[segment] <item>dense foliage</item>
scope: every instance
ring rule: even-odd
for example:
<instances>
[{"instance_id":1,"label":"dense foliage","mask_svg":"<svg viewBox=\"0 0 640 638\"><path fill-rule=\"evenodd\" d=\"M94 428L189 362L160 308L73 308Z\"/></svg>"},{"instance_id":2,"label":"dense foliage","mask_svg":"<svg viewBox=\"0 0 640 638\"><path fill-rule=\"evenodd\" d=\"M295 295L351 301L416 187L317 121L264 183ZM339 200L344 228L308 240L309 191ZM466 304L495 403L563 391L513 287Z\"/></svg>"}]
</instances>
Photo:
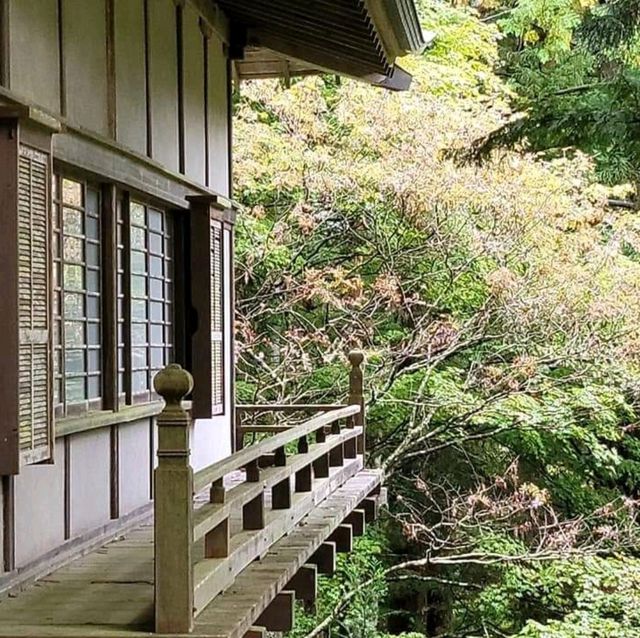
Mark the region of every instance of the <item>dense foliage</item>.
<instances>
[{"instance_id":1,"label":"dense foliage","mask_svg":"<svg viewBox=\"0 0 640 638\"><path fill-rule=\"evenodd\" d=\"M606 163L597 147L566 138L561 154L539 156L520 148L491 153L483 164L460 163L450 149L467 149L505 127L526 86L531 101L538 91L528 65L534 55L540 68L560 68L559 58L572 49L578 30L587 48L592 8L563 0L522 0L498 14L499 6L477 10L422 3L424 26L437 34L434 45L421 58L404 61L416 77L411 92L395 95L329 76L294 82L288 90L271 81L244 85L236 105L236 196L247 207L238 224L238 399L249 402L324 402L342 399L346 385L345 351L356 346L366 352L369 463L385 468L391 498L388 513L377 530L324 586L315 613L301 613L296 638L331 628L335 637L375 638L412 632L427 636L626 637L640 633L636 604L640 564L636 556L640 442L637 431L639 409L640 223L632 209L612 209L607 203L634 190L617 175L613 191L602 181ZM630 47L633 32L609 41L609 47Z\"/></svg>"}]
</instances>

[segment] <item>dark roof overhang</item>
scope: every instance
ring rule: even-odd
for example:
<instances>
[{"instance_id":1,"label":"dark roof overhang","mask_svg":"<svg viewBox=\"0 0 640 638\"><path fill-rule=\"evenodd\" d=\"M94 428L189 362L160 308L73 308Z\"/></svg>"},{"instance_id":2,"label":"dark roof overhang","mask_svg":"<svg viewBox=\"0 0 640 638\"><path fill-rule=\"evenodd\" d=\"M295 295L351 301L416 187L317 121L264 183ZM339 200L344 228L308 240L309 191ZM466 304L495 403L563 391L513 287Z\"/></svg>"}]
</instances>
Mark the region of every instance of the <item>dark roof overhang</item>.
<instances>
[{"instance_id":1,"label":"dark roof overhang","mask_svg":"<svg viewBox=\"0 0 640 638\"><path fill-rule=\"evenodd\" d=\"M411 76L396 64L396 59L410 52L419 52L425 45L413 0L216 0L230 20L232 38L241 45L231 48L236 57L235 70L240 79L293 76L327 72L354 77L389 89L402 90L409 88Z\"/></svg>"}]
</instances>

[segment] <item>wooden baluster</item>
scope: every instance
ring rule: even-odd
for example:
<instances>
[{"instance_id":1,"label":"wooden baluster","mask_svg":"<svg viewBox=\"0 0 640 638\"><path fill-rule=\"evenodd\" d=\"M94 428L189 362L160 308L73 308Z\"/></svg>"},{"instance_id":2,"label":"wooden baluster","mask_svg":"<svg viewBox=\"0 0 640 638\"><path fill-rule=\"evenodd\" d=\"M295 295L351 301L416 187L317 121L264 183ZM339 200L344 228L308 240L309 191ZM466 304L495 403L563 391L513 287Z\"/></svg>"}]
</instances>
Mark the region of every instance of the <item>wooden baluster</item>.
<instances>
[{"instance_id":1,"label":"wooden baluster","mask_svg":"<svg viewBox=\"0 0 640 638\"><path fill-rule=\"evenodd\" d=\"M165 400L165 406L157 419L158 439L158 465L154 472L154 510L155 590L155 632L166 634L178 634L191 632L193 625L193 601L194 591L192 557L193 525L193 472L189 462L189 436L190 416L182 406L182 399L193 389L193 378L177 364L170 364L154 377L154 389Z\"/></svg>"},{"instance_id":2,"label":"wooden baluster","mask_svg":"<svg viewBox=\"0 0 640 638\"><path fill-rule=\"evenodd\" d=\"M364 381L361 366L364 360L364 354L359 351L352 351L347 355L351 366L349 378L349 394L348 403L351 405L360 405L360 412L353 416L353 425L362 427L362 434L358 439L358 452L364 456L366 448L365 429Z\"/></svg>"},{"instance_id":3,"label":"wooden baluster","mask_svg":"<svg viewBox=\"0 0 640 638\"><path fill-rule=\"evenodd\" d=\"M229 519L226 518L204 536L204 554L205 558L220 558L227 557L229 553L230 535ZM226 495L226 491L223 483L223 479L219 479L211 485L210 492L210 503L219 504L224 504Z\"/></svg>"},{"instance_id":4,"label":"wooden baluster","mask_svg":"<svg viewBox=\"0 0 640 638\"><path fill-rule=\"evenodd\" d=\"M264 492L261 492L258 496L247 503L243 507L242 514L243 530L256 530L263 529L265 524L264 513ZM260 468L257 460L252 460L246 467L246 478L247 482L256 483L260 481Z\"/></svg>"},{"instance_id":5,"label":"wooden baluster","mask_svg":"<svg viewBox=\"0 0 640 638\"><path fill-rule=\"evenodd\" d=\"M338 467L343 465L344 461L344 449L343 442L335 446L331 451L329 457L331 467ZM338 435L341 433L341 429L340 422L337 420L331 423L331 435Z\"/></svg>"},{"instance_id":6,"label":"wooden baluster","mask_svg":"<svg viewBox=\"0 0 640 638\"><path fill-rule=\"evenodd\" d=\"M287 509L291 507L291 488L290 477L288 477L283 480L272 487L272 509ZM284 447L280 447L275 451L274 464L277 467L282 467L286 466L286 451Z\"/></svg>"},{"instance_id":7,"label":"wooden baluster","mask_svg":"<svg viewBox=\"0 0 640 638\"><path fill-rule=\"evenodd\" d=\"M310 492L312 489L312 466L310 464L305 466L295 474L295 492ZM298 442L298 454L306 454L309 450L308 437L305 435L300 438Z\"/></svg>"}]
</instances>

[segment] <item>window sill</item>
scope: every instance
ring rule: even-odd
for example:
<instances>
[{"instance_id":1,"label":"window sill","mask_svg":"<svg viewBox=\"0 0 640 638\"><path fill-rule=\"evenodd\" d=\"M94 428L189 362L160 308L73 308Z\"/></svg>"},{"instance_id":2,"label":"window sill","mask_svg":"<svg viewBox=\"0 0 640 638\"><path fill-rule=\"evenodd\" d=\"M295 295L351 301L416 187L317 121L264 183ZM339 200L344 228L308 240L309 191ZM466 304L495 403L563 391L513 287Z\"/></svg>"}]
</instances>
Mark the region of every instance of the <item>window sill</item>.
<instances>
[{"instance_id":1,"label":"window sill","mask_svg":"<svg viewBox=\"0 0 640 638\"><path fill-rule=\"evenodd\" d=\"M136 406L128 406L123 408L118 411L102 411L90 412L81 416L67 417L56 421L55 428L55 432L56 438L110 426L115 424L126 423L141 419L157 416L161 411L163 407L163 401L156 401L154 402Z\"/></svg>"}]
</instances>

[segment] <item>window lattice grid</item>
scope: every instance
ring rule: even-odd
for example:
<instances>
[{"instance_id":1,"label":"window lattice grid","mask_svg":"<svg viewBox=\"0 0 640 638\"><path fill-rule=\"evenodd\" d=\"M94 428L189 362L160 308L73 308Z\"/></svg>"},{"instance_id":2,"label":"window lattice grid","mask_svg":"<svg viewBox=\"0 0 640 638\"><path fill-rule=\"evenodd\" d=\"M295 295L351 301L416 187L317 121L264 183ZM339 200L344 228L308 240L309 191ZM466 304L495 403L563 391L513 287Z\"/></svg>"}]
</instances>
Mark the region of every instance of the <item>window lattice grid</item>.
<instances>
[{"instance_id":1,"label":"window lattice grid","mask_svg":"<svg viewBox=\"0 0 640 638\"><path fill-rule=\"evenodd\" d=\"M131 391L133 395L152 392L154 375L173 360L173 306L174 290L173 232L170 216L163 211L131 201L129 234L130 240L130 301L131 377Z\"/></svg>"},{"instance_id":2,"label":"window lattice grid","mask_svg":"<svg viewBox=\"0 0 640 638\"><path fill-rule=\"evenodd\" d=\"M54 224L54 403L59 414L66 414L70 406L100 409L102 392L101 309L101 245L100 192L85 183L57 176L53 176Z\"/></svg>"}]
</instances>

